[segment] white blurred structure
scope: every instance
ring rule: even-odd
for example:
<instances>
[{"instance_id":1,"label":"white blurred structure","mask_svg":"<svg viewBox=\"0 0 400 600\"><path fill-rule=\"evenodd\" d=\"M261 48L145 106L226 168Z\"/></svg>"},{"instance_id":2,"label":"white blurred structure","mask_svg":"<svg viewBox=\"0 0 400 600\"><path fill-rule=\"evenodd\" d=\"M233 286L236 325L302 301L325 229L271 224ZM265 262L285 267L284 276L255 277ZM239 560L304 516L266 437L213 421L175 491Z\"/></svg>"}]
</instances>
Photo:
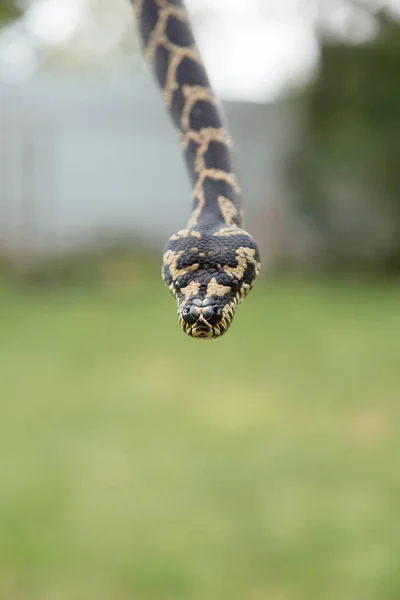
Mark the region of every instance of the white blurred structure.
<instances>
[{"instance_id":1,"label":"white blurred structure","mask_svg":"<svg viewBox=\"0 0 400 600\"><path fill-rule=\"evenodd\" d=\"M184 225L191 208L191 190L174 131L162 104L158 90L150 77L130 75L111 78L97 75L75 76L41 75L18 87L0 85L0 239L2 255L25 260L44 253L66 252L91 243L123 236L158 247L177 229ZM282 215L290 200L284 173L287 160L297 142L301 120L292 102L275 104L226 103L226 113L237 146L241 178L245 194L247 223L269 252L283 241Z\"/></svg>"}]
</instances>

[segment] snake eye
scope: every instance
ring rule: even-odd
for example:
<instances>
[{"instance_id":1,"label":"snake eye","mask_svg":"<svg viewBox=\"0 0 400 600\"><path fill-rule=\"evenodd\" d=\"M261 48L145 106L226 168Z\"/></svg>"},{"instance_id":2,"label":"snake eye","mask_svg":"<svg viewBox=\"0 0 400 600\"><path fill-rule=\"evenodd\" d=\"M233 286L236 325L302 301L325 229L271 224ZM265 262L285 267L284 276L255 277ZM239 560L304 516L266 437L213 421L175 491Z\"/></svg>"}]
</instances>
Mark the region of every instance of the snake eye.
<instances>
[{"instance_id":1,"label":"snake eye","mask_svg":"<svg viewBox=\"0 0 400 600\"><path fill-rule=\"evenodd\" d=\"M233 292L237 292L237 291L239 287L239 282L236 278L232 280L230 284L231 290Z\"/></svg>"},{"instance_id":2,"label":"snake eye","mask_svg":"<svg viewBox=\"0 0 400 600\"><path fill-rule=\"evenodd\" d=\"M183 281L175 280L173 283L174 288L177 292L178 291L181 289L183 285Z\"/></svg>"}]
</instances>

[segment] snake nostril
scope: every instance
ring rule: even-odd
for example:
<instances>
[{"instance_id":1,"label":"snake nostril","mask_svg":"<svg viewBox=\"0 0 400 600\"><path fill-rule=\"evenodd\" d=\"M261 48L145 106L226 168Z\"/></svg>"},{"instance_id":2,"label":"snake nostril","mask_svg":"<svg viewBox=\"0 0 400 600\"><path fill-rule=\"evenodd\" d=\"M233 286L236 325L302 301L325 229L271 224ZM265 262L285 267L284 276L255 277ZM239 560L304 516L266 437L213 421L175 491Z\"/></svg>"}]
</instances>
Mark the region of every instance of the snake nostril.
<instances>
[{"instance_id":1,"label":"snake nostril","mask_svg":"<svg viewBox=\"0 0 400 600\"><path fill-rule=\"evenodd\" d=\"M193 325L198 319L200 313L198 308L192 305L193 306L185 306L182 311L182 317L185 322L190 325Z\"/></svg>"},{"instance_id":2,"label":"snake nostril","mask_svg":"<svg viewBox=\"0 0 400 600\"><path fill-rule=\"evenodd\" d=\"M208 316L205 317L210 324L214 325L220 322L222 318L222 310L223 309L218 306L212 306L214 307L209 307ZM204 310L203 313L204 315Z\"/></svg>"}]
</instances>

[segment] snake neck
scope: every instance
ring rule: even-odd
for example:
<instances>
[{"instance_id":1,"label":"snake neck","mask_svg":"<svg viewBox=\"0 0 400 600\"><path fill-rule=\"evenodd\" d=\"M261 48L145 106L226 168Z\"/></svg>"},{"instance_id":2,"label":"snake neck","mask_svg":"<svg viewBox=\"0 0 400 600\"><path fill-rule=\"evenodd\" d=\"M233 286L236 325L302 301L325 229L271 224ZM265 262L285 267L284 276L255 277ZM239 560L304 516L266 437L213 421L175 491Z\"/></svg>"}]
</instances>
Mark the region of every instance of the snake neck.
<instances>
[{"instance_id":1,"label":"snake neck","mask_svg":"<svg viewBox=\"0 0 400 600\"><path fill-rule=\"evenodd\" d=\"M163 101L178 132L182 151L193 188L193 210L188 222L188 227L216 225L220 223L224 226L241 226L242 222L241 198L242 194L235 168L234 149L224 119L221 108L210 84L203 61L195 42L187 11L182 0L132 0L137 19L139 31L148 61L152 68L162 92Z\"/></svg>"}]
</instances>

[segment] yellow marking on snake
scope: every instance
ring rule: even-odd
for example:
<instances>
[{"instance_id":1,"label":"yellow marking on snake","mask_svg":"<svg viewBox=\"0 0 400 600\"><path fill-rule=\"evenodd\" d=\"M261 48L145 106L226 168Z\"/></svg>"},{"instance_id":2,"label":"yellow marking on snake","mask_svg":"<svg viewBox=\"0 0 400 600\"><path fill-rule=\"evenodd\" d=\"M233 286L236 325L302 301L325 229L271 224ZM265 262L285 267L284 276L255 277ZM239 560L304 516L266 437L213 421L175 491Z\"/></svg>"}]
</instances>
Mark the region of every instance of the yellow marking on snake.
<instances>
[{"instance_id":1,"label":"yellow marking on snake","mask_svg":"<svg viewBox=\"0 0 400 600\"><path fill-rule=\"evenodd\" d=\"M192 141L199 145L206 141L209 143L213 141L220 142L225 144L229 147L232 147L232 141L227 131L220 127L216 128L212 127L204 127L197 131L195 130L181 131L179 132L180 136L180 143L182 148L185 150L191 140Z\"/></svg>"},{"instance_id":2,"label":"yellow marking on snake","mask_svg":"<svg viewBox=\"0 0 400 600\"><path fill-rule=\"evenodd\" d=\"M193 264L188 267L180 269L177 268L177 263L179 259L184 253L184 251L174 252L176 251L168 250L166 251L163 257L163 261L165 265L169 267L170 274L173 279L175 279L181 275L185 275L191 271L196 271L199 267L198 263Z\"/></svg>"},{"instance_id":3,"label":"yellow marking on snake","mask_svg":"<svg viewBox=\"0 0 400 600\"><path fill-rule=\"evenodd\" d=\"M187 238L190 232L190 230L186 228L178 231L176 234L172 235L169 239L174 241L178 240L182 238Z\"/></svg>"},{"instance_id":4,"label":"yellow marking on snake","mask_svg":"<svg viewBox=\"0 0 400 600\"><path fill-rule=\"evenodd\" d=\"M185 303L187 303L189 299L193 296L194 296L198 295L200 288L200 283L195 281L192 281L185 287L181 289L181 292L185 295L184 302Z\"/></svg>"},{"instance_id":5,"label":"yellow marking on snake","mask_svg":"<svg viewBox=\"0 0 400 600\"><path fill-rule=\"evenodd\" d=\"M167 5L163 5L160 9L159 18L151 34L149 41L147 45L146 54L147 59L151 62L154 60L157 47L164 42L170 43L166 35L166 28L169 17L172 16L184 23L186 20L186 11L181 7Z\"/></svg>"},{"instance_id":6,"label":"yellow marking on snake","mask_svg":"<svg viewBox=\"0 0 400 600\"><path fill-rule=\"evenodd\" d=\"M200 232L195 230L191 231L188 227L179 231L175 234L168 238L172 241L176 241L180 239L186 238L190 236L196 238L201 238L201 234Z\"/></svg>"},{"instance_id":7,"label":"yellow marking on snake","mask_svg":"<svg viewBox=\"0 0 400 600\"><path fill-rule=\"evenodd\" d=\"M194 165L196 173L200 173L204 169L206 169L206 165L204 157L208 150L211 143L215 142L225 146L230 157L232 153L232 144L223 129L206 128L201 130L199 136L189 136L189 141L194 141L198 146L195 158ZM197 133L195 132L187 132L190 133Z\"/></svg>"},{"instance_id":8,"label":"yellow marking on snake","mask_svg":"<svg viewBox=\"0 0 400 600\"><path fill-rule=\"evenodd\" d=\"M233 303L228 303L230 304L226 304L223 308L223 313L224 317L230 319L233 311L233 309L232 304L234 307Z\"/></svg>"},{"instance_id":9,"label":"yellow marking on snake","mask_svg":"<svg viewBox=\"0 0 400 600\"><path fill-rule=\"evenodd\" d=\"M248 236L248 233L244 230L240 228L235 225L231 226L233 227L227 228L223 228L214 233L213 236L218 237L226 237L243 235Z\"/></svg>"},{"instance_id":10,"label":"yellow marking on snake","mask_svg":"<svg viewBox=\"0 0 400 600\"><path fill-rule=\"evenodd\" d=\"M198 203L196 207L193 211L187 223L187 227L190 228L196 225L202 211L206 204L204 192L204 181L208 178L218 181L224 181L229 184L240 197L241 193L241 189L235 174L220 170L220 169L211 168L209 169L204 169L200 174L194 188L194 197Z\"/></svg>"},{"instance_id":11,"label":"yellow marking on snake","mask_svg":"<svg viewBox=\"0 0 400 600\"><path fill-rule=\"evenodd\" d=\"M235 277L240 280L242 279L248 263L255 265L257 269L258 264L254 257L255 257L255 251L253 248L243 247L239 247L236 252L237 267L233 267L225 266L223 268L226 273Z\"/></svg>"},{"instance_id":12,"label":"yellow marking on snake","mask_svg":"<svg viewBox=\"0 0 400 600\"><path fill-rule=\"evenodd\" d=\"M177 81L176 72L184 58L188 58L202 65L200 55L196 47L181 47L175 46L167 40L165 40L160 43L172 52L172 57L169 64L166 81L166 84L163 91L163 99L168 109L170 109L174 92L179 89L179 85Z\"/></svg>"},{"instance_id":13,"label":"yellow marking on snake","mask_svg":"<svg viewBox=\"0 0 400 600\"><path fill-rule=\"evenodd\" d=\"M231 200L223 196L218 196L218 202L221 213L225 222L229 226L235 225L234 220L238 215L238 211L236 207Z\"/></svg>"},{"instance_id":14,"label":"yellow marking on snake","mask_svg":"<svg viewBox=\"0 0 400 600\"><path fill-rule=\"evenodd\" d=\"M168 68L165 86L163 92L163 99L168 109L171 107L172 98L174 93L179 87L176 75L177 70L184 58L188 58L202 65L202 59L196 47L184 47L176 45L169 40L166 34L166 29L169 17L174 17L184 23L188 20L187 13L185 8L168 4L165 0L157 0L157 4L160 9L158 20L151 34L146 50L146 57L150 64L154 61L156 52L159 46L164 46L172 55ZM141 12L143 0L140 3L136 9L139 16Z\"/></svg>"},{"instance_id":15,"label":"yellow marking on snake","mask_svg":"<svg viewBox=\"0 0 400 600\"><path fill-rule=\"evenodd\" d=\"M206 297L208 298L214 295L221 297L225 296L226 294L230 293L231 289L231 287L218 284L217 280L214 276L208 284L207 289Z\"/></svg>"}]
</instances>

